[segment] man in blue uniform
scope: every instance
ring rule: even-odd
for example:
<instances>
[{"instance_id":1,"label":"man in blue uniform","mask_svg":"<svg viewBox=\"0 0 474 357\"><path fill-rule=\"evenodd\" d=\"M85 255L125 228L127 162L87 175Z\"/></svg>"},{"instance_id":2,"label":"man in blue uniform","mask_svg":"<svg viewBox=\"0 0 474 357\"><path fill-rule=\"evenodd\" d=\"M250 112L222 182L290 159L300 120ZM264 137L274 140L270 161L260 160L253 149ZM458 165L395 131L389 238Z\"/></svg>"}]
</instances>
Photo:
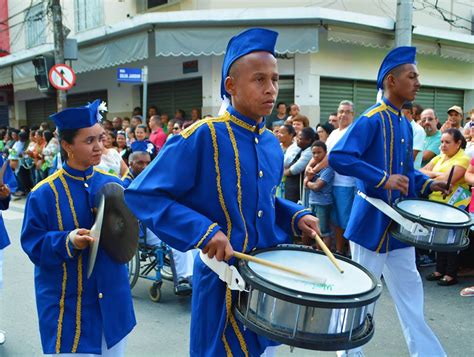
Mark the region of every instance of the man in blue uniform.
<instances>
[{"instance_id":1,"label":"man in blue uniform","mask_svg":"<svg viewBox=\"0 0 474 357\"><path fill-rule=\"evenodd\" d=\"M401 113L401 108L404 102L413 101L420 86L417 69L415 63L416 47L399 47L391 51L385 58L380 68L377 80L378 89L383 91L384 95L380 102L365 111L335 146L329 156L329 165L341 174L356 177L358 189L368 196L379 198L390 204L402 196L414 197L427 194L433 190L446 191L446 183L434 181L414 170L413 161L413 135L411 125ZM423 309L423 291L422 282L415 265L415 249L391 237L389 230L391 219L360 197L356 195L348 226L344 236L351 241L352 258L372 272L375 276L380 277L383 271L384 279L394 301L408 347L411 356L444 356L445 352L438 340L424 320ZM342 352L342 355L362 355L361 350L355 351Z\"/></svg>"},{"instance_id":2,"label":"man in blue uniform","mask_svg":"<svg viewBox=\"0 0 474 357\"><path fill-rule=\"evenodd\" d=\"M135 215L167 243L182 251L198 247L211 258L230 260L234 250L244 252L290 242L289 236L319 232L316 218L309 215L309 211L294 203L274 197L281 180L283 169L283 155L276 137L266 129L264 117L271 113L278 93L278 73L274 50L278 33L264 29L250 29L232 38L228 45L222 71L221 93L232 102L220 117L201 120L170 139L154 161L126 190L125 198ZM232 301L236 296L198 256L195 261L194 269L190 352L192 356L258 356L275 343L244 328L235 318L232 312Z\"/></svg>"},{"instance_id":3,"label":"man in blue uniform","mask_svg":"<svg viewBox=\"0 0 474 357\"><path fill-rule=\"evenodd\" d=\"M98 122L100 118L98 111L100 100L87 106L78 108L69 108L51 116L57 126L61 142L62 156L67 158L62 168L36 185L28 196L21 235L22 247L35 266L35 285L38 316L43 352L47 354L99 354L112 357L124 355L126 337L136 324L126 264L115 263L103 248L99 247L94 269L90 278L86 277L90 242L94 239L88 235L94 222L94 211L97 193L107 182L122 183L117 177L93 167L100 162L103 146L104 130Z\"/></svg>"}]
</instances>

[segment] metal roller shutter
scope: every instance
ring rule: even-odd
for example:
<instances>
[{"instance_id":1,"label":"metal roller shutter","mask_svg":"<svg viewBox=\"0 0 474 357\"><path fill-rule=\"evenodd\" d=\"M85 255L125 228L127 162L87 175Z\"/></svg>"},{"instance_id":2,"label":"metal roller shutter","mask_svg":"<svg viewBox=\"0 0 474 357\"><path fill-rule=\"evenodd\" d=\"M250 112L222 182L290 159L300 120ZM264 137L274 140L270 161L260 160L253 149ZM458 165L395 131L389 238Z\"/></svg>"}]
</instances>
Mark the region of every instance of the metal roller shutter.
<instances>
[{"instance_id":1,"label":"metal roller shutter","mask_svg":"<svg viewBox=\"0 0 474 357\"><path fill-rule=\"evenodd\" d=\"M26 101L27 125L32 126L39 126L41 122L48 121L49 116L57 111L57 101L56 96L53 97L43 98ZM88 102L92 102L96 99L100 99L107 102L107 90L102 90L98 91L68 95L67 98L67 103L68 107L77 107L86 105Z\"/></svg>"},{"instance_id":2,"label":"metal roller shutter","mask_svg":"<svg viewBox=\"0 0 474 357\"><path fill-rule=\"evenodd\" d=\"M353 81L333 79L325 79L321 78L320 83L320 122L324 123L327 122L330 113L337 111L340 101L345 100L349 100L353 101L354 91L353 85Z\"/></svg>"},{"instance_id":3,"label":"metal roller shutter","mask_svg":"<svg viewBox=\"0 0 474 357\"><path fill-rule=\"evenodd\" d=\"M281 102L285 103L288 107L295 102L294 91L294 77L290 77L280 77L279 82L279 91L272 114L276 114L277 110L277 103Z\"/></svg>"},{"instance_id":4,"label":"metal roller shutter","mask_svg":"<svg viewBox=\"0 0 474 357\"><path fill-rule=\"evenodd\" d=\"M94 100L99 99L106 102L108 101L107 90L99 90L101 91L97 91L77 94L72 95L68 95L67 99L68 103L68 107L76 107L83 106L94 101Z\"/></svg>"},{"instance_id":5,"label":"metal roller shutter","mask_svg":"<svg viewBox=\"0 0 474 357\"><path fill-rule=\"evenodd\" d=\"M364 111L375 104L376 102L377 91L375 82L364 82L354 81L354 96L353 101L355 108L355 118L359 117Z\"/></svg>"},{"instance_id":6,"label":"metal roller shutter","mask_svg":"<svg viewBox=\"0 0 474 357\"><path fill-rule=\"evenodd\" d=\"M170 82L155 83L148 86L148 95L147 102L148 106L155 105L160 113L167 113L172 118L177 109L181 109L185 111L187 117L189 117L192 109L197 108L202 109L202 78L196 78L194 79Z\"/></svg>"},{"instance_id":7,"label":"metal roller shutter","mask_svg":"<svg viewBox=\"0 0 474 357\"><path fill-rule=\"evenodd\" d=\"M9 126L9 109L8 105L0 105L0 127L5 127Z\"/></svg>"},{"instance_id":8,"label":"metal roller shutter","mask_svg":"<svg viewBox=\"0 0 474 357\"><path fill-rule=\"evenodd\" d=\"M464 91L462 90L450 89L442 88L422 87L419 92L416 98L415 102L419 104L425 108L434 108L438 116L438 118L443 124L447 118L447 111L450 107L454 105L463 106L464 98Z\"/></svg>"},{"instance_id":9,"label":"metal roller shutter","mask_svg":"<svg viewBox=\"0 0 474 357\"><path fill-rule=\"evenodd\" d=\"M460 106L462 109L464 101L464 90L455 90L439 88L435 90L434 108L440 120L443 122L447 119L447 110L454 105ZM466 113L468 108L464 108L464 113Z\"/></svg>"},{"instance_id":10,"label":"metal roller shutter","mask_svg":"<svg viewBox=\"0 0 474 357\"><path fill-rule=\"evenodd\" d=\"M39 126L43 121L47 121L49 116L50 115L56 112L57 107L56 104L56 97L50 97L46 98L42 98L33 100L26 101L27 125L31 127L34 126Z\"/></svg>"},{"instance_id":11,"label":"metal roller shutter","mask_svg":"<svg viewBox=\"0 0 474 357\"><path fill-rule=\"evenodd\" d=\"M435 89L434 88L426 87L422 87L418 93L414 102L421 105L422 107L427 108L433 108L434 104L435 93Z\"/></svg>"},{"instance_id":12,"label":"metal roller shutter","mask_svg":"<svg viewBox=\"0 0 474 357\"><path fill-rule=\"evenodd\" d=\"M320 95L321 117L321 122L326 122L330 112L336 112L340 100L347 99L355 103L355 116L356 118L368 108L375 104L377 91L375 82L357 81L350 81L346 80L322 78L320 82ZM422 87L418 93L415 102L421 105L425 108L434 108L443 123L447 117L446 110L453 105L458 105L462 107L464 99L464 90L427 87Z\"/></svg>"}]
</instances>

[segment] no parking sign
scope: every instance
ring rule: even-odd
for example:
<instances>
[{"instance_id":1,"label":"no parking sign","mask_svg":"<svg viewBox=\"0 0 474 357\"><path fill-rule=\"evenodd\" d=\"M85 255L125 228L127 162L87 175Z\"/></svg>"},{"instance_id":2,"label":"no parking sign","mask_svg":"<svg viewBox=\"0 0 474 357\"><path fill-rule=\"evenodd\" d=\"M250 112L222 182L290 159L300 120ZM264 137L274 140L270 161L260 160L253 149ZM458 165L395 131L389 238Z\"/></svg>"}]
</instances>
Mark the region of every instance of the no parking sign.
<instances>
[{"instance_id":1,"label":"no parking sign","mask_svg":"<svg viewBox=\"0 0 474 357\"><path fill-rule=\"evenodd\" d=\"M71 89L74 85L76 81L76 76L71 67L64 64L55 64L49 72L49 81L53 87L59 90L67 90Z\"/></svg>"}]
</instances>

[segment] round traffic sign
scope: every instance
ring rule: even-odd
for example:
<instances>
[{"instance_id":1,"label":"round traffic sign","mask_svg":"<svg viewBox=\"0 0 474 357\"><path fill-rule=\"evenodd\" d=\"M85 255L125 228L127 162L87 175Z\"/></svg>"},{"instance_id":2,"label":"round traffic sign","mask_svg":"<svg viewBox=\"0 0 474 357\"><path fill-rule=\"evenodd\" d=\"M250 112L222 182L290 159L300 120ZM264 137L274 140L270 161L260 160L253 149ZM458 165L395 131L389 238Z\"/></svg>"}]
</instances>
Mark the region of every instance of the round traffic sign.
<instances>
[{"instance_id":1,"label":"round traffic sign","mask_svg":"<svg viewBox=\"0 0 474 357\"><path fill-rule=\"evenodd\" d=\"M74 72L71 67L70 67L65 64L55 64L49 72L49 81L53 87L59 90L67 90L71 89L74 85L76 81L76 76Z\"/></svg>"}]
</instances>

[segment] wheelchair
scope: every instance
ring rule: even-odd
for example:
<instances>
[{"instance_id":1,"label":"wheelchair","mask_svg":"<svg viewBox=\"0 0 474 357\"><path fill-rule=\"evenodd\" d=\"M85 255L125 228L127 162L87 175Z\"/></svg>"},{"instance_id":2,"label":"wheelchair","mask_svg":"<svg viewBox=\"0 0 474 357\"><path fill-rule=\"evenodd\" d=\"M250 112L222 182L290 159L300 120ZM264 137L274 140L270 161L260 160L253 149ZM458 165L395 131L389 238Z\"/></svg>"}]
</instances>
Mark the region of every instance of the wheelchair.
<instances>
[{"instance_id":1,"label":"wheelchair","mask_svg":"<svg viewBox=\"0 0 474 357\"><path fill-rule=\"evenodd\" d=\"M136 254L128 263L129 281L132 290L139 278L144 278L153 282L148 291L149 297L153 302L159 302L161 299L161 289L164 279L173 282L174 276L171 267L171 249L163 242L147 241L147 230L145 226L140 223L140 236L138 248Z\"/></svg>"}]
</instances>

